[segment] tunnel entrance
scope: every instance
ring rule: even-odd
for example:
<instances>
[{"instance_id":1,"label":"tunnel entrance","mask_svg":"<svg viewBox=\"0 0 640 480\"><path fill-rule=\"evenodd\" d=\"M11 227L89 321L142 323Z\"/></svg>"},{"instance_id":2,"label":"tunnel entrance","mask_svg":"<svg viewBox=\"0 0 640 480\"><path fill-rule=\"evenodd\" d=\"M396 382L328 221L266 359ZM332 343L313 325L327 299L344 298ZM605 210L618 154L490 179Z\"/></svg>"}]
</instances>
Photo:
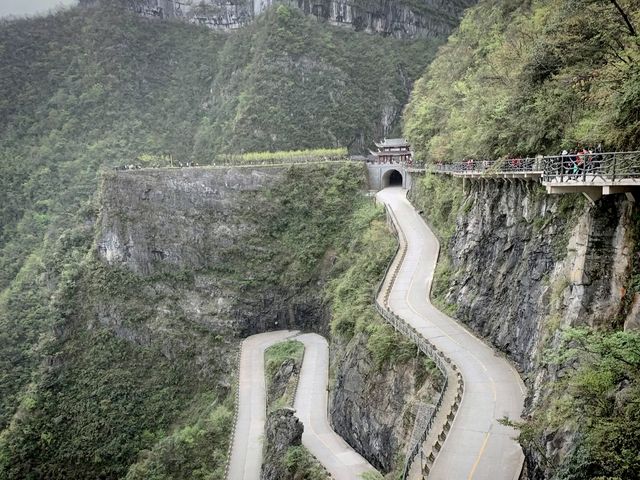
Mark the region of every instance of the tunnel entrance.
<instances>
[{"instance_id":1,"label":"tunnel entrance","mask_svg":"<svg viewBox=\"0 0 640 480\"><path fill-rule=\"evenodd\" d=\"M386 172L383 177L383 188L394 186L403 186L403 179L402 175L399 171L394 169L395 170L390 170Z\"/></svg>"}]
</instances>

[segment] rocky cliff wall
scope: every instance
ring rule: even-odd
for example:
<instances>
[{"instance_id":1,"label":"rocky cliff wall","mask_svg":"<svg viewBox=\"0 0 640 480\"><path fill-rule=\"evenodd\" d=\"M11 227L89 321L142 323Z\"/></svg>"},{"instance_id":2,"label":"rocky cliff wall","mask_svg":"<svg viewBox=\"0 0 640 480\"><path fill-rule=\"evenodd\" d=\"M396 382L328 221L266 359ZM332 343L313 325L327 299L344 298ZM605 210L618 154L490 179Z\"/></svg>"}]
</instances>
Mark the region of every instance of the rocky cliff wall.
<instances>
[{"instance_id":1,"label":"rocky cliff wall","mask_svg":"<svg viewBox=\"0 0 640 480\"><path fill-rule=\"evenodd\" d=\"M434 286L439 302L473 330L511 358L521 371L529 389L527 413L533 413L552 393L551 387L562 375L562 370L545 361L544 354L561 341L561 328L582 326L620 328L627 319L627 325L635 324L637 307L627 294L635 249L632 232L637 218L637 206L624 195L605 196L594 205L579 194L558 196L547 195L542 186L532 182L483 181L467 184L465 192L460 180L439 176L420 180L409 196L443 238L440 264ZM548 466L560 464L571 449L574 442L572 428L568 427L560 430L546 432L543 441L547 452L526 450L528 479L548 478ZM450 231L443 227L447 219L450 223Z\"/></svg>"},{"instance_id":2,"label":"rocky cliff wall","mask_svg":"<svg viewBox=\"0 0 640 480\"><path fill-rule=\"evenodd\" d=\"M338 26L345 26L360 31L394 36L399 38L440 37L448 35L457 25L465 8L474 4L476 0L420 0L416 1L376 0L322 0L316 1L302 0L207 0L200 2L185 0L124 0L123 6L146 18L177 19L215 29L228 30L238 28L248 23L257 15L274 4L283 3L299 8L306 14ZM89 5L102 0L80 0L80 5Z\"/></svg>"},{"instance_id":3,"label":"rocky cliff wall","mask_svg":"<svg viewBox=\"0 0 640 480\"><path fill-rule=\"evenodd\" d=\"M367 459L378 470L385 473L401 471L420 405L432 405L441 379L435 368L429 369L424 357L420 355L408 360L394 362L381 366L377 365L367 345L370 339L367 333L359 333L347 343L334 338L331 353L335 378L331 388L329 410L334 430Z\"/></svg>"},{"instance_id":4,"label":"rocky cliff wall","mask_svg":"<svg viewBox=\"0 0 640 480\"><path fill-rule=\"evenodd\" d=\"M206 270L224 262L234 246L241 245L245 237L256 233L258 226L247 218L248 200L261 201L261 193L284 177L284 170L276 168L257 169L251 168L226 169L208 168L184 168L180 169L152 169L111 173L105 176L101 191L99 228L96 242L98 253L109 264L120 264L137 273L148 275L164 268L172 268Z\"/></svg>"},{"instance_id":5,"label":"rocky cliff wall","mask_svg":"<svg viewBox=\"0 0 640 480\"><path fill-rule=\"evenodd\" d=\"M281 187L290 177L292 169L269 168L205 168L145 170L109 173L104 178L100 196L101 207L95 244L99 257L111 266L122 267L150 280L167 276L181 275L191 279L179 303L187 304L187 313L206 322L225 326L225 330L243 336L279 328L302 328L322 333L326 331L328 320L322 301L322 291L292 277L285 280L287 265L296 261L294 252L283 252L282 240L274 239L273 224L280 218L285 225L291 220L274 197L273 189ZM298 173L307 181L329 175L331 170L309 168Z\"/></svg>"},{"instance_id":6,"label":"rocky cliff wall","mask_svg":"<svg viewBox=\"0 0 640 480\"><path fill-rule=\"evenodd\" d=\"M536 354L557 328L564 326L596 326L611 323L620 312L630 264L631 245L628 233L631 227L633 205L622 195L605 197L593 206L579 194L560 196L548 196L540 185L530 182L483 181L469 185L457 218L454 232L444 249L451 262L448 285L443 300L456 308L456 316L511 357L525 372L535 371ZM428 200L417 189L411 196L419 206ZM451 188L461 189L462 185L451 178Z\"/></svg>"}]
</instances>

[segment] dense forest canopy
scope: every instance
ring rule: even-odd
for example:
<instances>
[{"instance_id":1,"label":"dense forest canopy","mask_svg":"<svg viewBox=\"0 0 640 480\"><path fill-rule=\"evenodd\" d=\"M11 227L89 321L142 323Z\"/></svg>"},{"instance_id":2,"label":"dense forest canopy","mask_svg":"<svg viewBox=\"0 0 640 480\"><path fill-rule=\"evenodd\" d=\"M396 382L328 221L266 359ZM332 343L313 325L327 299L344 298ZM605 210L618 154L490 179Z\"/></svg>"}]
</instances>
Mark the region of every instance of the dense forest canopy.
<instances>
[{"instance_id":1,"label":"dense forest canopy","mask_svg":"<svg viewBox=\"0 0 640 480\"><path fill-rule=\"evenodd\" d=\"M436 161L460 160L466 157L493 158L509 155L553 154L580 144L595 145L601 142L609 149L638 149L640 141L640 8L634 0L535 0L529 1L501 0L496 2L484 1L467 11L458 31L440 51L436 59L417 83L405 112L405 133L414 143L419 160Z\"/></svg>"},{"instance_id":2,"label":"dense forest canopy","mask_svg":"<svg viewBox=\"0 0 640 480\"><path fill-rule=\"evenodd\" d=\"M242 31L223 33L178 22L151 21L121 10L111 1L89 9L75 8L44 17L0 21L0 322L0 478L81 478L89 472L96 478L121 478L140 449L155 446L154 456L129 475L146 479L153 468L157 478L194 478L193 469L204 464L199 474L221 477L231 413L220 389L193 385L192 366L194 335L212 349L220 349L219 340L196 330L174 333L186 347L183 362L168 362L159 345L141 349L100 329L86 331L92 303L104 294L123 300L133 322L143 322L154 299L134 298L141 281L123 272L104 271L92 258L93 227L99 205L94 198L101 172L125 164L151 164L168 160L211 164L218 154L268 150L344 147L362 151L376 138L397 129L401 112L414 81L435 53L437 41L406 41L341 30L315 21L286 6L271 10ZM361 178L353 176L356 186L331 186L326 171L317 177L335 193L359 192ZM326 243L328 228L337 228L335 214L316 209L324 225L317 233ZM300 247L307 262L319 254L303 241L294 241L287 257ZM186 429L167 431L180 413ZM310 216L304 213L305 228L295 227L308 240ZM189 276L167 279L175 289L189 280ZM97 400L102 410L89 412L82 409ZM108 442L110 428L123 435ZM350 200L341 211L346 214L354 202ZM138 391L126 401L125 392ZM303 208L309 200L296 199ZM275 223L284 232L290 227Z\"/></svg>"}]
</instances>

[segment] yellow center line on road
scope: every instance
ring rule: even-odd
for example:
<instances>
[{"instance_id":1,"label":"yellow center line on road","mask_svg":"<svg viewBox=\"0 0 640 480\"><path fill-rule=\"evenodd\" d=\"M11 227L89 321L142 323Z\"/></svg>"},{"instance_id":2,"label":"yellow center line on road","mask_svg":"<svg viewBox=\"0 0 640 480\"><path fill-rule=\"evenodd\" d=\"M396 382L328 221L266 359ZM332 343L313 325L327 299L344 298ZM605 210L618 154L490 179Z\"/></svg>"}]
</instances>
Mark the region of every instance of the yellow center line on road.
<instances>
[{"instance_id":1,"label":"yellow center line on road","mask_svg":"<svg viewBox=\"0 0 640 480\"><path fill-rule=\"evenodd\" d=\"M492 377L490 376L489 375L490 382L491 380L492 389L493 393L494 401L497 401L497 394L496 385Z\"/></svg>"},{"instance_id":2,"label":"yellow center line on road","mask_svg":"<svg viewBox=\"0 0 640 480\"><path fill-rule=\"evenodd\" d=\"M467 478L467 480L472 480L473 477L478 466L487 444L490 436L491 435L488 431L485 435L483 443L477 457L475 462Z\"/></svg>"}]
</instances>

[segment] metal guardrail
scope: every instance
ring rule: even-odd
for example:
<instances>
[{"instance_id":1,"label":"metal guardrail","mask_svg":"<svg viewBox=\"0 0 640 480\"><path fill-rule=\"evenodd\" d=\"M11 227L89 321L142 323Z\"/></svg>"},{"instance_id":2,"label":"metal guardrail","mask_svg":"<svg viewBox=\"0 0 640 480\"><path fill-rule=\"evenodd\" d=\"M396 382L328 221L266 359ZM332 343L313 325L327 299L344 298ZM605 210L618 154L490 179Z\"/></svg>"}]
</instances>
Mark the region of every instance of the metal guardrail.
<instances>
[{"instance_id":1,"label":"metal guardrail","mask_svg":"<svg viewBox=\"0 0 640 480\"><path fill-rule=\"evenodd\" d=\"M397 220L391 207L385 205L386 210L390 224L396 236L402 239L397 248L396 253L387 266L385 273L376 290L374 301L375 308L382 317L398 332L415 343L421 352L432 359L444 377L444 381L437 400L430 418L415 442L408 451L403 470L402 479L406 480L412 465L432 429L438 414L442 406L448 386L449 368L456 372L458 388L457 394L452 405L444 427L427 458L428 463L432 464L444 441L450 428L453 419L461 401L464 388L462 377L455 364L414 328L387 307L390 292L406 255L407 243L403 232L395 227ZM390 273L391 277L383 296L383 306L378 302L385 280ZM392 273L391 268L398 255L400 257Z\"/></svg>"},{"instance_id":2,"label":"metal guardrail","mask_svg":"<svg viewBox=\"0 0 640 480\"><path fill-rule=\"evenodd\" d=\"M230 466L231 458L236 432L238 419L239 407L240 383L239 378L240 366L244 341L240 345L237 352L235 362L238 374L235 381L236 385L234 385L235 389L234 403L233 424L233 429L230 436L224 472L224 478L230 480L228 477Z\"/></svg>"},{"instance_id":3,"label":"metal guardrail","mask_svg":"<svg viewBox=\"0 0 640 480\"><path fill-rule=\"evenodd\" d=\"M430 170L439 173L481 173L492 174L507 173L530 172L540 171L542 167L538 162L539 158L518 158L514 159L508 159L476 161L457 162L446 164L437 164Z\"/></svg>"},{"instance_id":4,"label":"metal guardrail","mask_svg":"<svg viewBox=\"0 0 640 480\"><path fill-rule=\"evenodd\" d=\"M640 179L640 151L628 152L575 153L564 155L544 156L495 160L490 161L486 160L480 161L471 160L446 164L440 163L428 168L429 171L439 173L466 174L480 174L488 176L513 173L540 173L542 178L543 182L559 182L580 181L585 183L594 182L598 179L604 183L614 183L624 178Z\"/></svg>"},{"instance_id":5,"label":"metal guardrail","mask_svg":"<svg viewBox=\"0 0 640 480\"><path fill-rule=\"evenodd\" d=\"M543 182L556 182L579 181L585 183L592 183L599 180L603 183L613 183L622 179L635 179L640 178L640 152L615 152L588 154L577 154L548 157L543 157Z\"/></svg>"}]
</instances>

